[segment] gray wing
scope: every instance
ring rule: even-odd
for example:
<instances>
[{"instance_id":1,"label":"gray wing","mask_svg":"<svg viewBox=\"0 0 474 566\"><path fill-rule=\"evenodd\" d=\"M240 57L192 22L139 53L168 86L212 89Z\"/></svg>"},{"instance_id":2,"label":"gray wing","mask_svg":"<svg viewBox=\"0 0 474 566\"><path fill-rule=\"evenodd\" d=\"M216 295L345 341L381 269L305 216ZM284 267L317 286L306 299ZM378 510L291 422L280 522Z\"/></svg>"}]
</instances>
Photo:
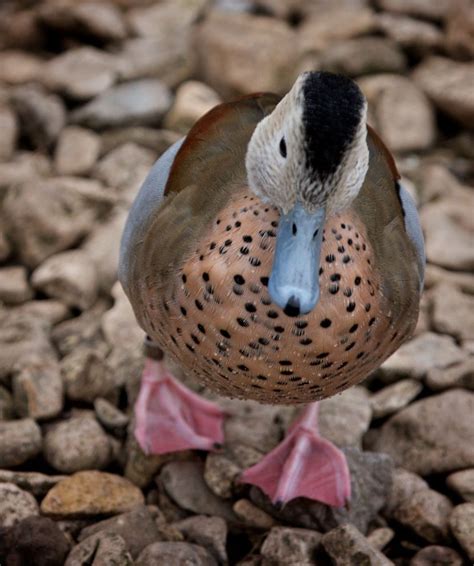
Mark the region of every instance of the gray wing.
<instances>
[{"instance_id":1,"label":"gray wing","mask_svg":"<svg viewBox=\"0 0 474 566\"><path fill-rule=\"evenodd\" d=\"M160 206L170 171L176 155L186 138L182 138L167 149L160 157L153 166L142 185L132 206L127 219L121 241L118 274L119 279L126 292L128 288L128 280L130 260L134 252L135 245L142 239L149 222L157 208Z\"/></svg>"},{"instance_id":2,"label":"gray wing","mask_svg":"<svg viewBox=\"0 0 474 566\"><path fill-rule=\"evenodd\" d=\"M417 209L415 202L406 188L400 183L400 199L405 214L404 218L405 226L408 235L416 248L418 260L420 277L420 288L423 289L426 259L425 252L424 239L422 230Z\"/></svg>"}]
</instances>

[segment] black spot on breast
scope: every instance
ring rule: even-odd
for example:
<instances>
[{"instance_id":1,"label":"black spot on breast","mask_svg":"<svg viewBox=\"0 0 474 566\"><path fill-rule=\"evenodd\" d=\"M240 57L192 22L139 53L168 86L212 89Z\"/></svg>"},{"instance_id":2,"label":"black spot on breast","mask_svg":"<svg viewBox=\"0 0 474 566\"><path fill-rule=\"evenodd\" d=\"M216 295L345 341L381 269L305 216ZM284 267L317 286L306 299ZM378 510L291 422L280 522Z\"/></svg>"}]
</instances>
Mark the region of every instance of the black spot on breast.
<instances>
[{"instance_id":1,"label":"black spot on breast","mask_svg":"<svg viewBox=\"0 0 474 566\"><path fill-rule=\"evenodd\" d=\"M246 303L245 306L246 311L250 313L253 313L257 311L256 306L252 303Z\"/></svg>"}]
</instances>

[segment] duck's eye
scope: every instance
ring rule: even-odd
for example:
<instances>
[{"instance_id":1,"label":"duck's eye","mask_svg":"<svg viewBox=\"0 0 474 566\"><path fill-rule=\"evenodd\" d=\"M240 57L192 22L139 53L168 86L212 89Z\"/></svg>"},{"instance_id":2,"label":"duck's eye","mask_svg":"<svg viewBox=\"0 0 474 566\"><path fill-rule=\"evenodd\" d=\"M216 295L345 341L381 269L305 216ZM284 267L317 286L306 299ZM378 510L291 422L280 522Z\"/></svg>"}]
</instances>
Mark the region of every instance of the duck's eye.
<instances>
[{"instance_id":1,"label":"duck's eye","mask_svg":"<svg viewBox=\"0 0 474 566\"><path fill-rule=\"evenodd\" d=\"M280 153L282 156L282 157L286 158L287 154L287 150L286 143L284 137L282 137L280 141L279 147Z\"/></svg>"}]
</instances>

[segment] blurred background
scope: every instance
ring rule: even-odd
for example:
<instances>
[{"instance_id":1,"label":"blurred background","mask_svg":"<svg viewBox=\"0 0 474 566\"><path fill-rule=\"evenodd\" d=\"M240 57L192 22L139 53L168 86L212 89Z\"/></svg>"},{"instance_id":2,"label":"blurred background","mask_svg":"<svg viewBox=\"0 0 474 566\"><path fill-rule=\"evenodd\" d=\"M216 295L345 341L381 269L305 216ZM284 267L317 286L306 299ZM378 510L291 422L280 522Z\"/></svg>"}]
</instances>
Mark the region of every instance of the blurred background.
<instances>
[{"instance_id":1,"label":"blurred background","mask_svg":"<svg viewBox=\"0 0 474 566\"><path fill-rule=\"evenodd\" d=\"M57 565L67 565L238 564L249 566L280 564L353 564L366 563L420 566L435 564L463 565L474 562L474 30L474 3L470 0L1 0L0 5L0 562L4 565ZM418 202L425 236L428 264L421 313L416 335L363 384L321 404L321 432L347 451L354 484L351 510L336 511L303 501L277 511L258 491L238 484L238 473L276 445L294 414L294 409L220 400L230 414L223 453L148 457L139 450L132 435L133 409L142 361L142 334L116 279L119 238L131 202L153 162L209 108L238 95L258 91L285 93L302 70L321 69L347 74L358 82L369 102L369 120L395 156L404 183Z\"/></svg>"}]
</instances>

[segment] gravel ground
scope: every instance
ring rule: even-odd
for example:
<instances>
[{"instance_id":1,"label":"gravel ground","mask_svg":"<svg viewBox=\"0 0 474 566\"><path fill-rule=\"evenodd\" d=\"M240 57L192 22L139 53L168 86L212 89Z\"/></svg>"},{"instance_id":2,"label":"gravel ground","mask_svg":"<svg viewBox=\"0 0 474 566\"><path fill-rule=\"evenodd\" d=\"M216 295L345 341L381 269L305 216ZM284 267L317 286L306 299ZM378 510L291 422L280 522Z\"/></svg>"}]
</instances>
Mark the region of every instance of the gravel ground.
<instances>
[{"instance_id":1,"label":"gravel ground","mask_svg":"<svg viewBox=\"0 0 474 566\"><path fill-rule=\"evenodd\" d=\"M219 0L121 0L73 2L67 0L3 1L0 7L0 559L1 566L152 566L238 564L242 566L302 565L460 565L474 562L474 170L474 11L470 0ZM363 384L321 404L321 432L345 450L352 471L353 499L350 509L338 510L300 499L278 510L256 489L238 483L239 473L277 445L294 415L294 409L218 399L229 412L224 449L211 454L185 452L164 457L145 457L132 437L133 409L142 362L142 334L116 278L118 244L127 210L146 173L158 156L214 104L242 93L265 90L285 93L299 72L310 67L342 72L356 78L370 102L370 120L395 154L405 183L420 205L428 262L422 311L415 336Z\"/></svg>"}]
</instances>

